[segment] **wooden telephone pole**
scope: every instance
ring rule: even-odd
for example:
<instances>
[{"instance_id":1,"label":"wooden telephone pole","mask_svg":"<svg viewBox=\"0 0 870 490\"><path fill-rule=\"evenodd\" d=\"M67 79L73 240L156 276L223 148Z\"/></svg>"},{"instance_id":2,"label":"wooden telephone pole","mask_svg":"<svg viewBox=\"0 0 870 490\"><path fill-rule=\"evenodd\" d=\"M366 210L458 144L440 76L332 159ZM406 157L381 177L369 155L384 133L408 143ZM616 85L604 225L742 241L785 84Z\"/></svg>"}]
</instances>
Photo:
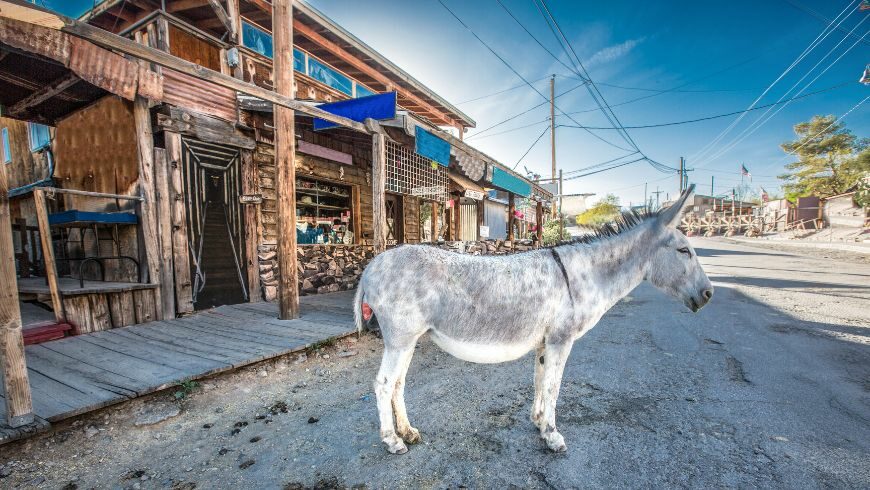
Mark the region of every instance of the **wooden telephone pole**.
<instances>
[{"instance_id":1,"label":"wooden telephone pole","mask_svg":"<svg viewBox=\"0 0 870 490\"><path fill-rule=\"evenodd\" d=\"M555 106L554 102L555 94L555 75L552 75L550 82L550 115L551 149L552 181L555 182L556 178L556 146L555 119L554 114ZM556 207L552 205L552 215L554 219L556 216ZM561 208L561 175L560 180L559 192L560 196L559 200Z\"/></svg>"}]
</instances>

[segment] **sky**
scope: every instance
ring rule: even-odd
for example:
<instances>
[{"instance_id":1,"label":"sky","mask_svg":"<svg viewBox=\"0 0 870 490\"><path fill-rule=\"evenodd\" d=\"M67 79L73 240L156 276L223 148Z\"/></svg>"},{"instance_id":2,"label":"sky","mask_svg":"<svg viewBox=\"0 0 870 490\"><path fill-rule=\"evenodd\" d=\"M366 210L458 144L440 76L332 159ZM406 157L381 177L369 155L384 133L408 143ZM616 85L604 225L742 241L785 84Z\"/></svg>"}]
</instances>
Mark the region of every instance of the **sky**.
<instances>
[{"instance_id":1,"label":"sky","mask_svg":"<svg viewBox=\"0 0 870 490\"><path fill-rule=\"evenodd\" d=\"M784 163L794 160L779 149L782 142L794 139L793 125L819 114L841 116L853 109L842 121L859 137L870 137L870 102L854 107L870 95L870 87L857 83L868 60L870 13L857 11L858 0L782 0L714 2L581 2L546 0L547 5L604 99L624 126L640 126L696 119L747 109L754 103L762 105L837 86L828 91L767 109L690 124L628 130L629 136L646 157L674 168L686 157L690 182L697 184L699 192L708 193L723 194L741 183L740 165L752 173L751 188L777 193ZM310 0L311 4L473 118L478 126L466 132L466 141L520 172L527 168L548 177L551 171L549 132L533 143L548 126L548 103L478 136L474 134L546 100L494 55L436 0ZM496 0L441 0L506 62L541 93L549 94L549 76L555 74L556 93L558 109L571 114L572 121L557 110L556 125L614 126L600 111L532 0L499 0L545 47L539 46ZM662 200L678 191L677 173L662 173L644 160L608 171L565 181L565 193L575 193L616 194L624 205L640 203L658 189ZM614 147L580 128L556 127L557 166L566 174L631 153ZM635 151L616 130L589 130L613 144ZM38 0L67 11L88 6L93 0ZM825 29L843 10L835 29ZM634 154L613 163L638 159Z\"/></svg>"}]
</instances>

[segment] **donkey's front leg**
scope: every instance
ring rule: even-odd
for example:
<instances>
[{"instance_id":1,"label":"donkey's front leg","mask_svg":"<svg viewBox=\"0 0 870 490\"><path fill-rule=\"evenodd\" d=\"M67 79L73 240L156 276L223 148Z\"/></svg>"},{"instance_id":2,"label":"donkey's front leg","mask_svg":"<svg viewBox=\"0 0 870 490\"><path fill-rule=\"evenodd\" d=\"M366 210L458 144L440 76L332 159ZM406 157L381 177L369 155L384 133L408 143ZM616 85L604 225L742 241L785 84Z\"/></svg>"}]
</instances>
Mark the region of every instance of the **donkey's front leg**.
<instances>
[{"instance_id":1,"label":"donkey's front leg","mask_svg":"<svg viewBox=\"0 0 870 490\"><path fill-rule=\"evenodd\" d=\"M408 359L413 353L413 343L410 348L403 350L386 347L383 355L382 362L374 386L381 428L380 433L382 440L387 446L388 451L394 454L403 454L408 451L403 441L396 433L393 421L393 414L392 399L395 392L397 382L403 368L407 365Z\"/></svg>"},{"instance_id":2,"label":"donkey's front leg","mask_svg":"<svg viewBox=\"0 0 870 490\"><path fill-rule=\"evenodd\" d=\"M555 408L560 389L562 376L572 345L572 341L566 341L560 344L546 344L544 351L544 372L542 386L543 417L539 425L541 436L545 441L550 449L557 452L562 452L568 450L563 437L556 429L555 414Z\"/></svg>"},{"instance_id":3,"label":"donkey's front leg","mask_svg":"<svg viewBox=\"0 0 870 490\"><path fill-rule=\"evenodd\" d=\"M407 356L397 381L392 400L392 405L396 420L396 429L399 436L408 444L415 444L421 442L421 437L419 431L415 428L411 426L408 417L404 397L405 380L413 353L413 348L411 353Z\"/></svg>"},{"instance_id":4,"label":"donkey's front leg","mask_svg":"<svg viewBox=\"0 0 870 490\"><path fill-rule=\"evenodd\" d=\"M534 388L535 392L534 399L531 410L531 420L540 430L543 417L543 391L542 386L544 370L545 352L545 346L543 340L540 345L536 348L534 360Z\"/></svg>"}]
</instances>

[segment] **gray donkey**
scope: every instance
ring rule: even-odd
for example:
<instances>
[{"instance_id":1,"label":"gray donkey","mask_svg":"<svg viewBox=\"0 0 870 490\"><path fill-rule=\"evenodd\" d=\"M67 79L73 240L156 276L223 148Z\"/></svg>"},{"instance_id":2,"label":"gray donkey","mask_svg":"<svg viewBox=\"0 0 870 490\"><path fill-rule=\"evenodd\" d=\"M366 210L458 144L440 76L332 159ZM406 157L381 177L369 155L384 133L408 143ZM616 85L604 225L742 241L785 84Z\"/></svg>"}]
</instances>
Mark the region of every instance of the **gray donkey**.
<instances>
[{"instance_id":1,"label":"gray donkey","mask_svg":"<svg viewBox=\"0 0 870 490\"><path fill-rule=\"evenodd\" d=\"M440 348L463 360L480 363L496 363L514 360L535 349L535 395L530 416L550 450L559 452L568 449L562 436L556 429L555 407L565 365L573 343L593 327L606 312L645 279L661 290L681 301L695 313L711 299L714 290L686 237L676 229L684 205L695 186L691 186L672 207L653 213L624 213L615 226L607 225L588 237L553 247L503 256L477 256L463 255L423 245L397 247L376 256L364 271L354 301L355 322L359 330L374 314L381 330L385 347L381 365L374 384L380 421L380 436L391 453L401 454L407 451L406 443L420 442L420 432L409 423L404 400L405 377L418 339L427 332Z\"/></svg>"}]
</instances>

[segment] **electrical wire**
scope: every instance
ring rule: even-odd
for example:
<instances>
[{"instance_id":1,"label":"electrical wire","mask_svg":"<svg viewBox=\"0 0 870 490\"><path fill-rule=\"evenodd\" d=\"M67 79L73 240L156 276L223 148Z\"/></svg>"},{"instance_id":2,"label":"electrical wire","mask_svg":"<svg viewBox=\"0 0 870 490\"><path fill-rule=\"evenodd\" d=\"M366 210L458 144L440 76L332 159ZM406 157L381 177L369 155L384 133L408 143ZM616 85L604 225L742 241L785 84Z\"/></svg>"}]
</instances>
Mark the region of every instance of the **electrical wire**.
<instances>
[{"instance_id":1,"label":"electrical wire","mask_svg":"<svg viewBox=\"0 0 870 490\"><path fill-rule=\"evenodd\" d=\"M538 108L543 106L549 102L549 98L545 101L525 110L511 116L483 129L465 137L466 140L476 137L490 130L500 126L506 123L530 112ZM555 96L556 99L573 91L585 85L581 83Z\"/></svg>"},{"instance_id":2,"label":"electrical wire","mask_svg":"<svg viewBox=\"0 0 870 490\"><path fill-rule=\"evenodd\" d=\"M548 117L543 120L537 121L533 123L525 125L486 135L482 136L477 139L484 139L524 129L538 125L545 122L549 122L550 118Z\"/></svg>"},{"instance_id":3,"label":"electrical wire","mask_svg":"<svg viewBox=\"0 0 870 490\"><path fill-rule=\"evenodd\" d=\"M855 83L852 81L848 81L837 85L823 89L776 102L748 109L688 120L664 123L632 126L623 126L627 129L642 129L663 127L687 124L701 122L735 115L757 110L759 110L783 104L787 104L792 101L805 98L822 93L834 90ZM614 130L617 128L609 127L600 127L586 126L587 129L600 130ZM556 127L576 128L576 126L560 124Z\"/></svg>"},{"instance_id":4,"label":"electrical wire","mask_svg":"<svg viewBox=\"0 0 870 490\"><path fill-rule=\"evenodd\" d=\"M569 171L563 173L563 175L569 175L585 171L603 166L608 164L636 154L639 152L635 151L610 160L589 166L582 168Z\"/></svg>"},{"instance_id":5,"label":"electrical wire","mask_svg":"<svg viewBox=\"0 0 870 490\"><path fill-rule=\"evenodd\" d=\"M625 162L611 166L606 168L593 171L573 176L566 178L563 177L563 181L569 180L573 180L595 174L600 173L631 164L647 160L645 157L642 157L631 161Z\"/></svg>"},{"instance_id":6,"label":"electrical wire","mask_svg":"<svg viewBox=\"0 0 870 490\"><path fill-rule=\"evenodd\" d=\"M522 83L509 88L470 99L462 101L455 103L455 105L461 105L477 101L488 98L508 92L519 88L526 87L526 83ZM551 77L548 75L536 80L532 81L532 83L537 83L541 81L546 80Z\"/></svg>"},{"instance_id":7,"label":"electrical wire","mask_svg":"<svg viewBox=\"0 0 870 490\"><path fill-rule=\"evenodd\" d=\"M795 8L804 12L820 20L824 23L831 23L831 20L826 17L818 12L794 0L783 0L788 3ZM842 32L847 32L845 28L837 28ZM870 41L862 40L863 43L870 45ZM858 37L853 34L852 37Z\"/></svg>"},{"instance_id":8,"label":"electrical wire","mask_svg":"<svg viewBox=\"0 0 870 490\"><path fill-rule=\"evenodd\" d=\"M500 55L487 43L451 9L445 4L443 0L437 0L442 6L447 11L467 30L495 56L519 78L543 98L548 101L550 99L535 87L524 77L505 59ZM609 145L625 151L631 151L607 140L591 131L587 130L587 133ZM579 125L571 116L567 114L560 108L553 103L555 109Z\"/></svg>"},{"instance_id":9,"label":"electrical wire","mask_svg":"<svg viewBox=\"0 0 870 490\"><path fill-rule=\"evenodd\" d=\"M520 158L513 167L514 171L516 168L522 161L531 151L537 144L550 128L549 126L543 130L526 151Z\"/></svg>"}]
</instances>

